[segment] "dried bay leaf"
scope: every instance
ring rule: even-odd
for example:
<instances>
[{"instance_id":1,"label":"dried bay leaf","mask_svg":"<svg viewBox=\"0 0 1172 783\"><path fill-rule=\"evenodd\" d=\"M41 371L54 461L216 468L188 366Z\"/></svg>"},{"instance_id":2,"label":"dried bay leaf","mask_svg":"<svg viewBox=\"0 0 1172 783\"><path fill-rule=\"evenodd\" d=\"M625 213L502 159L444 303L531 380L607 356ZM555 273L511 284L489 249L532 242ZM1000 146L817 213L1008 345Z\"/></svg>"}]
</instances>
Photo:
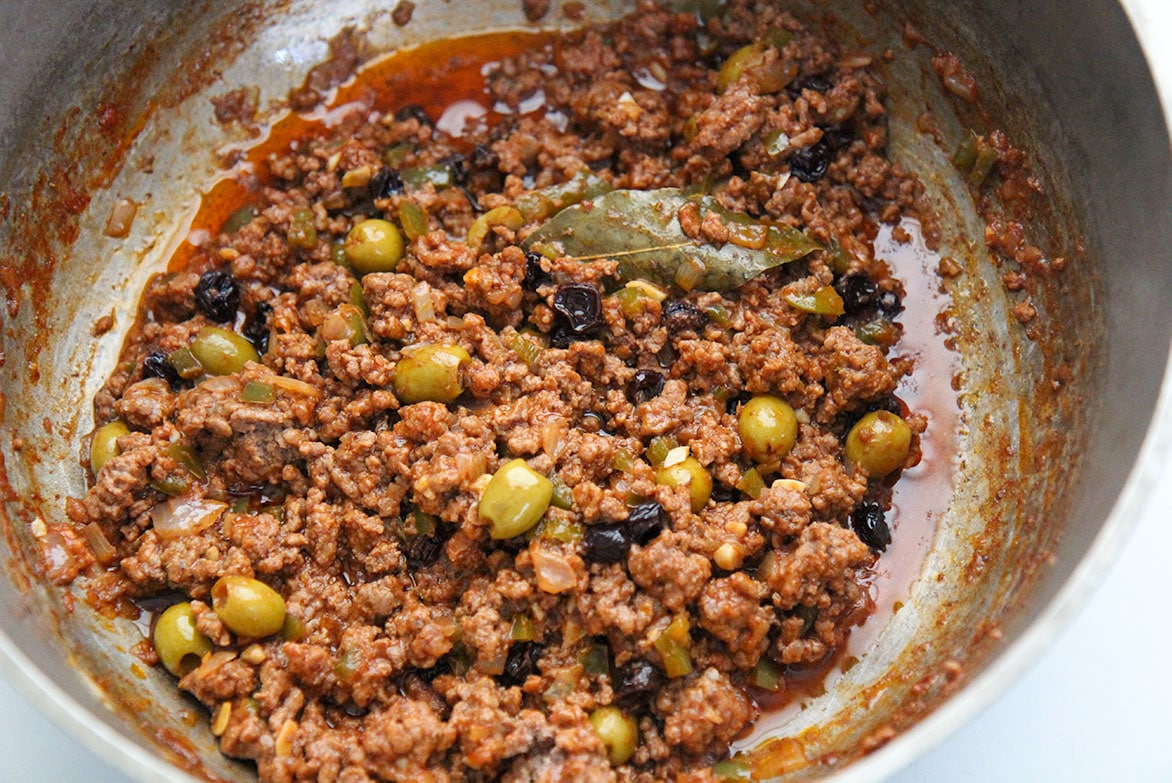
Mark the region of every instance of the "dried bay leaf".
<instances>
[{"instance_id":1,"label":"dried bay leaf","mask_svg":"<svg viewBox=\"0 0 1172 783\"><path fill-rule=\"evenodd\" d=\"M690 195L678 188L651 190L616 190L584 203L565 208L528 237L526 249L588 261L605 258L617 261L619 277L624 281L643 279L666 286L676 285L710 291L729 291L771 268L800 259L821 246L799 230L788 226L768 224L722 207L712 196ZM679 210L691 203L700 209L702 216L714 212L727 229L731 240L719 246L686 236L679 222Z\"/></svg>"}]
</instances>

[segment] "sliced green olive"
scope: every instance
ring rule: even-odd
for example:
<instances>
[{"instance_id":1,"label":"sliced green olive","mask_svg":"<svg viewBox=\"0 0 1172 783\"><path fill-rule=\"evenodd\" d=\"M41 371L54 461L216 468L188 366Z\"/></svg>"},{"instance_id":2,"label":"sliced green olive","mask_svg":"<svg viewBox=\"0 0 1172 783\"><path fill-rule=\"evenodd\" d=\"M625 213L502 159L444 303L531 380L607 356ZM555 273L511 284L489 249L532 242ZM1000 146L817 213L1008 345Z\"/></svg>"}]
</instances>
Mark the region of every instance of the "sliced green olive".
<instances>
[{"instance_id":1,"label":"sliced green olive","mask_svg":"<svg viewBox=\"0 0 1172 783\"><path fill-rule=\"evenodd\" d=\"M117 444L118 439L129 434L128 426L120 419L106 424L96 430L91 438L90 459L91 468L95 476L99 473L102 467L112 458L119 455L121 451Z\"/></svg>"},{"instance_id":2,"label":"sliced green olive","mask_svg":"<svg viewBox=\"0 0 1172 783\"><path fill-rule=\"evenodd\" d=\"M738 415L738 431L747 454L757 462L772 462L783 458L793 447L797 434L797 419L791 406L782 399L769 395L761 395L753 398L742 407Z\"/></svg>"},{"instance_id":3,"label":"sliced green olive","mask_svg":"<svg viewBox=\"0 0 1172 783\"><path fill-rule=\"evenodd\" d=\"M908 425L901 417L888 411L881 410L866 414L851 429L845 442L845 454L848 460L864 470L871 477L882 477L903 466L909 454L912 434Z\"/></svg>"},{"instance_id":4,"label":"sliced green olive","mask_svg":"<svg viewBox=\"0 0 1172 783\"><path fill-rule=\"evenodd\" d=\"M380 219L368 219L359 223L350 230L344 242L344 251L353 269L361 275L374 272L390 272L394 270L404 254L404 245L402 237L397 227L388 221Z\"/></svg>"},{"instance_id":5,"label":"sliced green olive","mask_svg":"<svg viewBox=\"0 0 1172 783\"><path fill-rule=\"evenodd\" d=\"M169 607L156 620L153 632L153 643L156 651L165 668L174 675L182 677L198 666L203 656L212 650L212 643L208 638L198 631L191 604L186 601Z\"/></svg>"},{"instance_id":6,"label":"sliced green olive","mask_svg":"<svg viewBox=\"0 0 1172 783\"><path fill-rule=\"evenodd\" d=\"M693 511L698 512L706 505L711 495L713 485L711 476L695 458L689 456L680 462L675 463L669 466L659 467L656 472L656 482L661 485L672 486L688 486Z\"/></svg>"},{"instance_id":7,"label":"sliced green olive","mask_svg":"<svg viewBox=\"0 0 1172 783\"><path fill-rule=\"evenodd\" d=\"M464 389L461 376L462 369L470 360L469 354L462 347L450 345L425 345L403 356L396 367L393 383L395 394L404 405L425 401L449 403L458 398Z\"/></svg>"},{"instance_id":8,"label":"sliced green olive","mask_svg":"<svg viewBox=\"0 0 1172 783\"><path fill-rule=\"evenodd\" d=\"M240 371L248 361L259 362L260 358L252 344L239 334L220 327L208 326L201 329L193 339L190 345L191 352L206 372L211 375L227 375Z\"/></svg>"},{"instance_id":9,"label":"sliced green olive","mask_svg":"<svg viewBox=\"0 0 1172 783\"><path fill-rule=\"evenodd\" d=\"M606 749L610 762L615 766L620 766L630 759L638 745L638 728L634 719L614 706L606 706L595 709L588 718Z\"/></svg>"},{"instance_id":10,"label":"sliced green olive","mask_svg":"<svg viewBox=\"0 0 1172 783\"><path fill-rule=\"evenodd\" d=\"M478 508L480 517L491 524L490 534L493 539L508 539L522 534L533 528L544 515L552 500L553 490L551 481L530 468L524 460L518 458L507 463L498 469L483 491Z\"/></svg>"},{"instance_id":11,"label":"sliced green olive","mask_svg":"<svg viewBox=\"0 0 1172 783\"><path fill-rule=\"evenodd\" d=\"M318 240L313 211L307 208L296 209L292 214L290 226L287 235L288 243L294 247L309 249L316 247Z\"/></svg>"},{"instance_id":12,"label":"sliced green olive","mask_svg":"<svg viewBox=\"0 0 1172 783\"><path fill-rule=\"evenodd\" d=\"M213 610L229 629L238 635L251 638L259 638L275 634L282 630L286 615L285 603L281 596L266 584L251 578L230 575L221 577L212 587Z\"/></svg>"}]
</instances>

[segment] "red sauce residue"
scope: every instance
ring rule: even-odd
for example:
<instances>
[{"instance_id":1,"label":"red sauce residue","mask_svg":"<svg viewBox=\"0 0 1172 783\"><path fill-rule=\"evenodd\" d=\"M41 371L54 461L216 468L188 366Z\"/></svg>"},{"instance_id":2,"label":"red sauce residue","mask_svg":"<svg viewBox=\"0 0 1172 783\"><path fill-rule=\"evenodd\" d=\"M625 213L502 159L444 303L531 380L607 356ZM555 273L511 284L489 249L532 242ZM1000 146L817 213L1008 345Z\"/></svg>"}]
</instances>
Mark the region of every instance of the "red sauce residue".
<instances>
[{"instance_id":1,"label":"red sauce residue","mask_svg":"<svg viewBox=\"0 0 1172 783\"><path fill-rule=\"evenodd\" d=\"M549 33L510 31L430 42L411 49L396 51L363 65L359 73L333 90L322 106L305 113L288 112L264 129L257 140L233 152L233 166L203 197L185 239L170 258L168 268L173 272L187 267L203 243L219 232L225 221L254 200L257 189L272 182L268 158L297 149L306 140L322 137L343 118L374 111L391 112L404 106L417 105L443 129L459 125L460 116L478 117L489 126L501 117L487 101L485 75L494 64L528 50L539 48L552 38Z\"/></svg>"},{"instance_id":2,"label":"red sauce residue","mask_svg":"<svg viewBox=\"0 0 1172 783\"><path fill-rule=\"evenodd\" d=\"M898 225L911 236L904 244L893 239L893 226L877 225L873 237L876 258L886 261L905 286L904 310L896 319L904 328L902 339L891 351L891 356L909 356L915 360L914 374L903 379L896 392L914 413L926 416L929 425L921 438L922 461L902 473L892 492L892 507L887 516L892 532L892 543L876 563L870 585L875 609L863 623L852 630L848 642L815 666L784 669L785 689L775 695L755 689L751 692L764 713L750 733L734 742L734 750L751 750L812 701L827 691L867 653L896 612L900 611L932 545L937 523L951 501L959 415L958 395L952 381L959 370L959 356L947 345L946 335L937 326L937 318L952 302L941 290L938 274L940 255L926 247L918 221L906 218Z\"/></svg>"}]
</instances>

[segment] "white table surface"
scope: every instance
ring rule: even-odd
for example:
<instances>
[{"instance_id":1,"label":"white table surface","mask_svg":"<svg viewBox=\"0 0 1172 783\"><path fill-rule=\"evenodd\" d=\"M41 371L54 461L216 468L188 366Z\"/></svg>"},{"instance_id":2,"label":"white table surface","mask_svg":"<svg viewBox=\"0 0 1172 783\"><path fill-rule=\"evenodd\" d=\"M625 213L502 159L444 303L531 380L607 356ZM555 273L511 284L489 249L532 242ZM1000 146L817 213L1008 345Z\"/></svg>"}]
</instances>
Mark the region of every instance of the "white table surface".
<instances>
[{"instance_id":1,"label":"white table surface","mask_svg":"<svg viewBox=\"0 0 1172 783\"><path fill-rule=\"evenodd\" d=\"M1158 489L1106 580L1075 621L1031 670L980 716L889 781L893 783L1095 783L1172 783L1172 616L1167 612L1165 574L1171 567L1167 553L1172 551L1172 466L1165 465ZM5 767L0 779L25 783L132 783L130 779L69 739L0 678L0 759ZM1138 21L1156 69L1172 84L1172 0L1124 0Z\"/></svg>"}]
</instances>

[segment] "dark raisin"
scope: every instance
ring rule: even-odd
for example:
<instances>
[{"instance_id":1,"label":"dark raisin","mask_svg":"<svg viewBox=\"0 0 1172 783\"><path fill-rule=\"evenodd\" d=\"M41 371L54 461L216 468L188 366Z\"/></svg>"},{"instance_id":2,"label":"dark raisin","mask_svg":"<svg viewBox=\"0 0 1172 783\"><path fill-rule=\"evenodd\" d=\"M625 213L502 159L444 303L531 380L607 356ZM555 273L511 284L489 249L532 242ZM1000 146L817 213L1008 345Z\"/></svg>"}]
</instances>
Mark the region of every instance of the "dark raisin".
<instances>
[{"instance_id":1,"label":"dark raisin","mask_svg":"<svg viewBox=\"0 0 1172 783\"><path fill-rule=\"evenodd\" d=\"M154 350L143 359L142 368L142 374L144 378L155 377L164 379L173 391L181 387L184 382L174 367L167 359L167 355L164 351Z\"/></svg>"},{"instance_id":2,"label":"dark raisin","mask_svg":"<svg viewBox=\"0 0 1172 783\"><path fill-rule=\"evenodd\" d=\"M686 300L672 299L664 303L662 311L664 325L672 332L688 330L699 331L706 325L708 317L690 302Z\"/></svg>"},{"instance_id":3,"label":"dark raisin","mask_svg":"<svg viewBox=\"0 0 1172 783\"><path fill-rule=\"evenodd\" d=\"M645 501L632 506L625 524L630 533L632 541L641 545L645 545L651 542L670 521L670 517L662 505L656 501Z\"/></svg>"},{"instance_id":4,"label":"dark raisin","mask_svg":"<svg viewBox=\"0 0 1172 783\"><path fill-rule=\"evenodd\" d=\"M795 98L801 94L802 90L807 89L822 93L826 93L832 90L834 85L830 78L829 74L823 73L802 75L795 79L787 86L786 90L789 95Z\"/></svg>"},{"instance_id":5,"label":"dark raisin","mask_svg":"<svg viewBox=\"0 0 1172 783\"><path fill-rule=\"evenodd\" d=\"M563 323L557 323L548 335L550 348L567 349L571 343L580 338L574 335L571 329Z\"/></svg>"},{"instance_id":6,"label":"dark raisin","mask_svg":"<svg viewBox=\"0 0 1172 783\"><path fill-rule=\"evenodd\" d=\"M536 672L537 664L542 652L542 646L534 642L512 642L506 660L504 672L500 677L504 685L520 685L524 683L528 676Z\"/></svg>"},{"instance_id":7,"label":"dark raisin","mask_svg":"<svg viewBox=\"0 0 1172 783\"><path fill-rule=\"evenodd\" d=\"M877 289L875 282L868 276L864 274L848 274L835 282L834 288L842 298L846 314L854 314L873 303Z\"/></svg>"},{"instance_id":8,"label":"dark raisin","mask_svg":"<svg viewBox=\"0 0 1172 783\"><path fill-rule=\"evenodd\" d=\"M626 559L633 541L627 527L621 524L608 524L587 526L583 539L583 552L585 559L591 562L606 563L620 562Z\"/></svg>"},{"instance_id":9,"label":"dark raisin","mask_svg":"<svg viewBox=\"0 0 1172 783\"><path fill-rule=\"evenodd\" d=\"M525 290L536 291L538 287L552 282L551 276L542 268L542 256L531 251L526 253L526 262L524 278L523 277L522 286Z\"/></svg>"},{"instance_id":10,"label":"dark raisin","mask_svg":"<svg viewBox=\"0 0 1172 783\"><path fill-rule=\"evenodd\" d=\"M428 669L421 669L417 670L420 675L425 681L430 682L440 675L451 673L453 669L451 655L445 655L437 660L434 666Z\"/></svg>"},{"instance_id":11,"label":"dark raisin","mask_svg":"<svg viewBox=\"0 0 1172 783\"><path fill-rule=\"evenodd\" d=\"M631 403L636 405L659 396L664 387L665 379L662 373L652 370L641 369L636 371L632 379L627 386L627 396Z\"/></svg>"},{"instance_id":12,"label":"dark raisin","mask_svg":"<svg viewBox=\"0 0 1172 783\"><path fill-rule=\"evenodd\" d=\"M468 175L467 159L463 154L455 153L439 161L450 171L452 181L455 185L462 186L467 184Z\"/></svg>"},{"instance_id":13,"label":"dark raisin","mask_svg":"<svg viewBox=\"0 0 1172 783\"><path fill-rule=\"evenodd\" d=\"M730 414L736 414L740 406L752 399L753 395L746 391L742 390L736 394L729 397L725 403L726 412Z\"/></svg>"},{"instance_id":14,"label":"dark raisin","mask_svg":"<svg viewBox=\"0 0 1172 783\"><path fill-rule=\"evenodd\" d=\"M873 501L864 501L857 506L852 513L850 519L852 528L861 541L872 549L883 552L891 542L891 533L885 518L885 514L881 505Z\"/></svg>"},{"instance_id":15,"label":"dark raisin","mask_svg":"<svg viewBox=\"0 0 1172 783\"><path fill-rule=\"evenodd\" d=\"M875 303L880 313L890 319L902 312L903 306L899 296L894 291L881 291L875 298Z\"/></svg>"},{"instance_id":16,"label":"dark raisin","mask_svg":"<svg viewBox=\"0 0 1172 783\"><path fill-rule=\"evenodd\" d=\"M871 402L866 406L866 412L883 410L899 416L906 416L908 412L902 402L897 397L891 396L887 396Z\"/></svg>"},{"instance_id":17,"label":"dark raisin","mask_svg":"<svg viewBox=\"0 0 1172 783\"><path fill-rule=\"evenodd\" d=\"M240 296L238 285L232 275L220 270L210 270L202 275L195 289L195 299L198 310L213 321L223 323L234 319L239 304Z\"/></svg>"},{"instance_id":18,"label":"dark raisin","mask_svg":"<svg viewBox=\"0 0 1172 783\"><path fill-rule=\"evenodd\" d=\"M564 318L564 323L573 335L584 335L602 326L602 304L600 291L595 285L587 283L571 283L559 286L554 298L553 309Z\"/></svg>"},{"instance_id":19,"label":"dark raisin","mask_svg":"<svg viewBox=\"0 0 1172 783\"><path fill-rule=\"evenodd\" d=\"M644 501L630 508L628 519L622 522L604 525L596 525L588 527L584 535L584 554L587 560L606 563L619 562L626 558L632 545L636 544L643 545L650 543L669 522L669 516L661 504L655 501Z\"/></svg>"},{"instance_id":20,"label":"dark raisin","mask_svg":"<svg viewBox=\"0 0 1172 783\"><path fill-rule=\"evenodd\" d=\"M836 152L850 145L853 141L855 137L854 133L848 128L841 126L831 126L823 129L823 133L822 142L828 145L832 152Z\"/></svg>"},{"instance_id":21,"label":"dark raisin","mask_svg":"<svg viewBox=\"0 0 1172 783\"><path fill-rule=\"evenodd\" d=\"M612 433L606 429L607 425L607 420L603 415L594 411L586 411L582 416L581 426L584 431L603 436L610 436Z\"/></svg>"},{"instance_id":22,"label":"dark raisin","mask_svg":"<svg viewBox=\"0 0 1172 783\"><path fill-rule=\"evenodd\" d=\"M404 122L410 119L414 119L422 125L429 127L435 125L422 106L418 104L409 104L396 111L394 115L394 119L400 122Z\"/></svg>"},{"instance_id":23,"label":"dark raisin","mask_svg":"<svg viewBox=\"0 0 1172 783\"><path fill-rule=\"evenodd\" d=\"M259 302L255 307L253 314L245 320L242 330L242 334L257 349L258 353L263 354L267 352L270 332L268 323L273 307L267 302Z\"/></svg>"},{"instance_id":24,"label":"dark raisin","mask_svg":"<svg viewBox=\"0 0 1172 783\"><path fill-rule=\"evenodd\" d=\"M430 535L418 535L411 538L408 543L404 545L404 552L408 565L413 568L420 568L432 565L438 560L446 545L446 537L437 533Z\"/></svg>"},{"instance_id":25,"label":"dark raisin","mask_svg":"<svg viewBox=\"0 0 1172 783\"><path fill-rule=\"evenodd\" d=\"M468 162L470 167L474 171L481 171L494 170L499 164L500 158L492 149L481 144L477 144L473 149Z\"/></svg>"},{"instance_id":26,"label":"dark raisin","mask_svg":"<svg viewBox=\"0 0 1172 783\"><path fill-rule=\"evenodd\" d=\"M643 659L636 659L617 669L612 680L612 687L616 701L626 709L635 709L644 705L654 698L665 683L665 677L658 667Z\"/></svg>"},{"instance_id":27,"label":"dark raisin","mask_svg":"<svg viewBox=\"0 0 1172 783\"><path fill-rule=\"evenodd\" d=\"M789 159L790 172L801 181L808 183L816 181L822 178L828 169L833 154L829 144L824 141L820 141L810 146L801 148L792 154Z\"/></svg>"},{"instance_id":28,"label":"dark raisin","mask_svg":"<svg viewBox=\"0 0 1172 783\"><path fill-rule=\"evenodd\" d=\"M714 482L710 497L715 502L721 503L724 502L733 502L737 500L739 492L736 488L727 486L718 482Z\"/></svg>"},{"instance_id":29,"label":"dark raisin","mask_svg":"<svg viewBox=\"0 0 1172 783\"><path fill-rule=\"evenodd\" d=\"M368 183L367 190L369 200L384 199L404 191L404 184L400 175L394 168L384 167L374 174Z\"/></svg>"}]
</instances>

